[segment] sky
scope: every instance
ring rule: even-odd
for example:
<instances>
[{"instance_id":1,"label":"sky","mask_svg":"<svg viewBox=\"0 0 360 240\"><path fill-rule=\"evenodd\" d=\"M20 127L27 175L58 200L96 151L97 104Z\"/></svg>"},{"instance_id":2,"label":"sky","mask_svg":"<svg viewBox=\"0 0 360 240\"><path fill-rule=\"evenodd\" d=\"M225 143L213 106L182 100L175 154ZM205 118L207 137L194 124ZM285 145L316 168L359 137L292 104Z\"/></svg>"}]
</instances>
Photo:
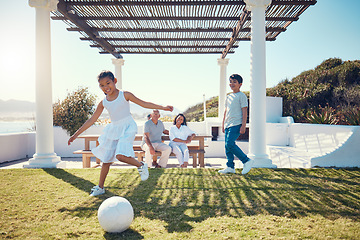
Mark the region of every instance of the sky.
<instances>
[{"instance_id":1,"label":"sky","mask_svg":"<svg viewBox=\"0 0 360 240\"><path fill-rule=\"evenodd\" d=\"M292 23L287 30L279 35L276 41L266 43L266 69L267 87L272 87L285 79L291 79L304 71L314 68L326 59L337 57L345 61L360 59L360 0L318 0L317 4L308 8L300 17L298 21ZM220 68L217 64L218 54L190 55L159 55L123 54L125 64L122 69L123 75L123 89L129 91L143 100L165 105L172 105L180 111L184 111L189 107L202 102L204 93L206 99L219 95L219 84ZM27 0L0 0L0 18L2 29L0 40L0 100L14 99L35 102L35 9L30 7ZM98 87L97 76L103 69L115 72L111 54L99 54L97 48L90 48L88 41L81 41L79 33L66 31L67 25L61 21L51 20L52 74L53 102L64 99L68 92L75 91L79 87L88 87L91 93L97 95L100 102L104 95ZM241 91L250 91L250 42L242 42L234 53L227 56L230 60L227 69L227 77L236 72L244 77L244 81ZM227 86L227 92L232 91Z\"/></svg>"}]
</instances>

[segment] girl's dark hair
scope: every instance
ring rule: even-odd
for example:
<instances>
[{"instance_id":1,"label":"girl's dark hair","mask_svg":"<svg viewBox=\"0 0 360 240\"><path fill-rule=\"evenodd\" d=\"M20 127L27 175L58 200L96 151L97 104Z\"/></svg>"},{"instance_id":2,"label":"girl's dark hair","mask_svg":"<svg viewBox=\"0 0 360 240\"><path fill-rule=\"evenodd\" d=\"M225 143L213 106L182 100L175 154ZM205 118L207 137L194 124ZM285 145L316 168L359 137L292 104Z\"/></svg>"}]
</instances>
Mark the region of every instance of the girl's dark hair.
<instances>
[{"instance_id":1,"label":"girl's dark hair","mask_svg":"<svg viewBox=\"0 0 360 240\"><path fill-rule=\"evenodd\" d=\"M228 78L231 79L235 80L239 83L243 83L243 80L241 76L237 74L233 74Z\"/></svg>"},{"instance_id":2,"label":"girl's dark hair","mask_svg":"<svg viewBox=\"0 0 360 240\"><path fill-rule=\"evenodd\" d=\"M184 119L183 123L180 125L186 125L184 126L188 125L186 123L186 118L183 114L179 113L175 118L173 124L174 126L176 123L176 119L180 116L182 116Z\"/></svg>"},{"instance_id":3,"label":"girl's dark hair","mask_svg":"<svg viewBox=\"0 0 360 240\"><path fill-rule=\"evenodd\" d=\"M102 71L98 76L98 81L103 78L109 77L113 82L115 78L112 72L110 71Z\"/></svg>"}]
</instances>

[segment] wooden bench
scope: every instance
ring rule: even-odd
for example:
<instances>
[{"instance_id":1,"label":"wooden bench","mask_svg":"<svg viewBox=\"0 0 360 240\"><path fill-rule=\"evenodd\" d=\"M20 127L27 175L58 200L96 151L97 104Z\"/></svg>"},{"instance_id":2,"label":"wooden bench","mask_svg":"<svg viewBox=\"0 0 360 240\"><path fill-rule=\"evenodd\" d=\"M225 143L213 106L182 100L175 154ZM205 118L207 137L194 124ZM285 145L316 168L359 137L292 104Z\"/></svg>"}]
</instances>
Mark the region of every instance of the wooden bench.
<instances>
[{"instance_id":1,"label":"wooden bench","mask_svg":"<svg viewBox=\"0 0 360 240\"><path fill-rule=\"evenodd\" d=\"M198 144L193 144L188 145L189 150L189 154L193 159L193 167L197 167L198 164L201 167L205 167L204 160L205 149L204 138L210 138L213 136L200 135L194 136L193 142ZM96 157L91 153L90 146L90 142L95 141L97 146L99 145L98 140L99 135L83 135L78 137L85 139L85 150L78 150L72 153L77 154L82 154L83 168L88 168L91 166L90 163L91 157ZM145 155L145 153L138 144L133 146L135 154L139 161L142 161ZM138 142L142 140L143 135L136 135L135 142ZM169 136L162 136L162 141L170 141ZM161 152L156 152L156 156L155 154L154 159L161 155ZM97 167L100 163L100 160L96 158ZM170 156L175 156L172 152Z\"/></svg>"},{"instance_id":2,"label":"wooden bench","mask_svg":"<svg viewBox=\"0 0 360 240\"><path fill-rule=\"evenodd\" d=\"M75 154L82 154L82 158L83 168L90 168L91 166L91 157L95 157L91 151L92 150L78 150L73 152ZM189 151L189 155L193 158L193 168L195 168L201 163L199 162L198 164L198 154L201 153L205 153L205 151L204 150L200 150L198 146L194 146L190 145L188 147ZM142 161L145 156L145 151L141 150L141 146L134 145L133 147L135 154L135 155L138 159L138 161ZM161 156L161 152L157 151L156 150L154 157L155 158ZM101 164L99 163L97 158L97 164L95 167L99 166ZM175 154L171 152L170 156L175 156Z\"/></svg>"}]
</instances>

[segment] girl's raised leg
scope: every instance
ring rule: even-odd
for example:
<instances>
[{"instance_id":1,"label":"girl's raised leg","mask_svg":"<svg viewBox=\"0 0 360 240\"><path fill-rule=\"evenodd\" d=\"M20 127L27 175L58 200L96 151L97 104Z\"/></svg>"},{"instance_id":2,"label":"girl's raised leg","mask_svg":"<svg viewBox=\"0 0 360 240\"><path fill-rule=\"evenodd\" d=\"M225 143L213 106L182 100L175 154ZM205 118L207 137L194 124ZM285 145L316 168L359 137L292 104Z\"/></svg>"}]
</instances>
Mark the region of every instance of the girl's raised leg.
<instances>
[{"instance_id":1,"label":"girl's raised leg","mask_svg":"<svg viewBox=\"0 0 360 240\"><path fill-rule=\"evenodd\" d=\"M122 155L119 154L115 157L120 161L137 167L142 181L143 181L147 180L149 176L148 167L147 163L142 163L137 161L135 158L129 157Z\"/></svg>"},{"instance_id":2,"label":"girl's raised leg","mask_svg":"<svg viewBox=\"0 0 360 240\"><path fill-rule=\"evenodd\" d=\"M133 157L129 157L122 155L118 154L117 156L116 154L116 158L120 161L137 167L141 167L143 164L138 161L134 158Z\"/></svg>"}]
</instances>

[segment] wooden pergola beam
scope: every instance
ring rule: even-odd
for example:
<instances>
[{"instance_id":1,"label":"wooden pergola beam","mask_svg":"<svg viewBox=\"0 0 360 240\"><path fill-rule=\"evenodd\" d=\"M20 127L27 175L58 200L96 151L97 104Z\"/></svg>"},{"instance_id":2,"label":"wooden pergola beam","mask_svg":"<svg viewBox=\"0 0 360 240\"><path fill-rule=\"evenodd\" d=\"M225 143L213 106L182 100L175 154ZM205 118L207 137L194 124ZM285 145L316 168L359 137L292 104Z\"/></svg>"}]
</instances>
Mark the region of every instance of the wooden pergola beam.
<instances>
[{"instance_id":1,"label":"wooden pergola beam","mask_svg":"<svg viewBox=\"0 0 360 240\"><path fill-rule=\"evenodd\" d=\"M105 37L104 40L111 41L228 41L228 38L168 38L164 37L152 38L128 38L110 37ZM90 38L82 37L81 37L80 40L88 41L93 39Z\"/></svg>"},{"instance_id":2,"label":"wooden pergola beam","mask_svg":"<svg viewBox=\"0 0 360 240\"><path fill-rule=\"evenodd\" d=\"M59 0L59 2L57 6L57 10L78 27L79 31L82 31L86 33L92 40L97 42L102 48L110 53L115 57L118 58L122 58L121 54L117 53L113 47L106 41L100 38L98 38L96 32L83 21L79 19L77 15L72 13L69 13L70 8L68 6L64 1L65 0Z\"/></svg>"},{"instance_id":3,"label":"wooden pergola beam","mask_svg":"<svg viewBox=\"0 0 360 240\"><path fill-rule=\"evenodd\" d=\"M167 52L163 51L145 52L132 52L122 51L118 51L119 53L134 54L220 54L223 52L221 51L209 51L199 52L201 51L195 52L186 51L178 52ZM110 54L107 52L101 51L100 54ZM229 51L229 53L236 53L233 51Z\"/></svg>"},{"instance_id":4,"label":"wooden pergola beam","mask_svg":"<svg viewBox=\"0 0 360 240\"><path fill-rule=\"evenodd\" d=\"M233 34L223 52L221 58L224 59L229 51L233 46L233 45L236 41L239 34L239 32L243 30L243 26L250 14L250 11L244 9L244 11L242 12L239 20L236 27L233 30Z\"/></svg>"},{"instance_id":5,"label":"wooden pergola beam","mask_svg":"<svg viewBox=\"0 0 360 240\"><path fill-rule=\"evenodd\" d=\"M103 28L91 28L94 33L94 31L99 32L233 32L233 28L170 28L166 29L152 28ZM285 32L287 28L277 27L267 27L266 30L268 32ZM243 28L238 31L241 32L250 32L252 28ZM67 28L68 31L83 31L82 29L78 28Z\"/></svg>"},{"instance_id":6,"label":"wooden pergola beam","mask_svg":"<svg viewBox=\"0 0 360 240\"><path fill-rule=\"evenodd\" d=\"M142 49L151 48L149 49L156 48L196 48L223 48L227 46L225 45L213 45L209 46L203 45L185 45L175 46L177 45L159 46L141 45L111 45L115 48L137 48ZM98 44L93 44L95 45L90 45L90 47L100 48L101 46ZM237 48L239 46L233 46L233 48Z\"/></svg>"},{"instance_id":7,"label":"wooden pergola beam","mask_svg":"<svg viewBox=\"0 0 360 240\"><path fill-rule=\"evenodd\" d=\"M198 42L217 41L229 41L229 38L160 38L162 37L156 38L120 38L115 37L111 38L101 38L108 41L120 41L129 42L148 41L171 41L169 42L176 41L193 41ZM249 41L252 39L249 37L240 37L242 38L237 38L237 41ZM80 40L87 41L93 40L91 38L81 37ZM276 40L276 38L266 38L266 41L272 41Z\"/></svg>"},{"instance_id":8,"label":"wooden pergola beam","mask_svg":"<svg viewBox=\"0 0 360 240\"><path fill-rule=\"evenodd\" d=\"M185 17L181 16L172 17L166 16L131 16L117 16L119 17L111 16L99 16L95 17L89 16L87 17L78 17L79 20L86 21L90 20L95 21L166 21L170 20L177 21L202 21L200 20L209 21L236 21L240 18L236 17L207 17L189 16ZM296 17L266 17L267 22L268 21L296 21L300 18ZM67 18L62 16L52 16L51 18L54 20L67 20ZM251 20L250 16L247 20Z\"/></svg>"},{"instance_id":9,"label":"wooden pergola beam","mask_svg":"<svg viewBox=\"0 0 360 240\"><path fill-rule=\"evenodd\" d=\"M71 2L71 5L78 6L112 6L117 5L140 6L146 6L150 5L157 6L173 6L194 5L245 5L243 0L224 1L208 0L198 0L190 1L192 0L184 1L168 1L164 0L156 1L150 1L128 0L122 1L108 1L86 2ZM292 1L276 0L272 0L271 5L313 5L318 1L314 0L307 0L309 1L304 0Z\"/></svg>"},{"instance_id":10,"label":"wooden pergola beam","mask_svg":"<svg viewBox=\"0 0 360 240\"><path fill-rule=\"evenodd\" d=\"M190 1L192 0L184 1L168 1L164 0L154 1L125 0L123 1L108 1L86 2L72 2L71 4L75 6L115 6L119 5L136 6L150 6L148 5L157 6L174 6L195 5L245 5L244 1L242 0L227 1L207 0L198 0Z\"/></svg>"}]
</instances>

